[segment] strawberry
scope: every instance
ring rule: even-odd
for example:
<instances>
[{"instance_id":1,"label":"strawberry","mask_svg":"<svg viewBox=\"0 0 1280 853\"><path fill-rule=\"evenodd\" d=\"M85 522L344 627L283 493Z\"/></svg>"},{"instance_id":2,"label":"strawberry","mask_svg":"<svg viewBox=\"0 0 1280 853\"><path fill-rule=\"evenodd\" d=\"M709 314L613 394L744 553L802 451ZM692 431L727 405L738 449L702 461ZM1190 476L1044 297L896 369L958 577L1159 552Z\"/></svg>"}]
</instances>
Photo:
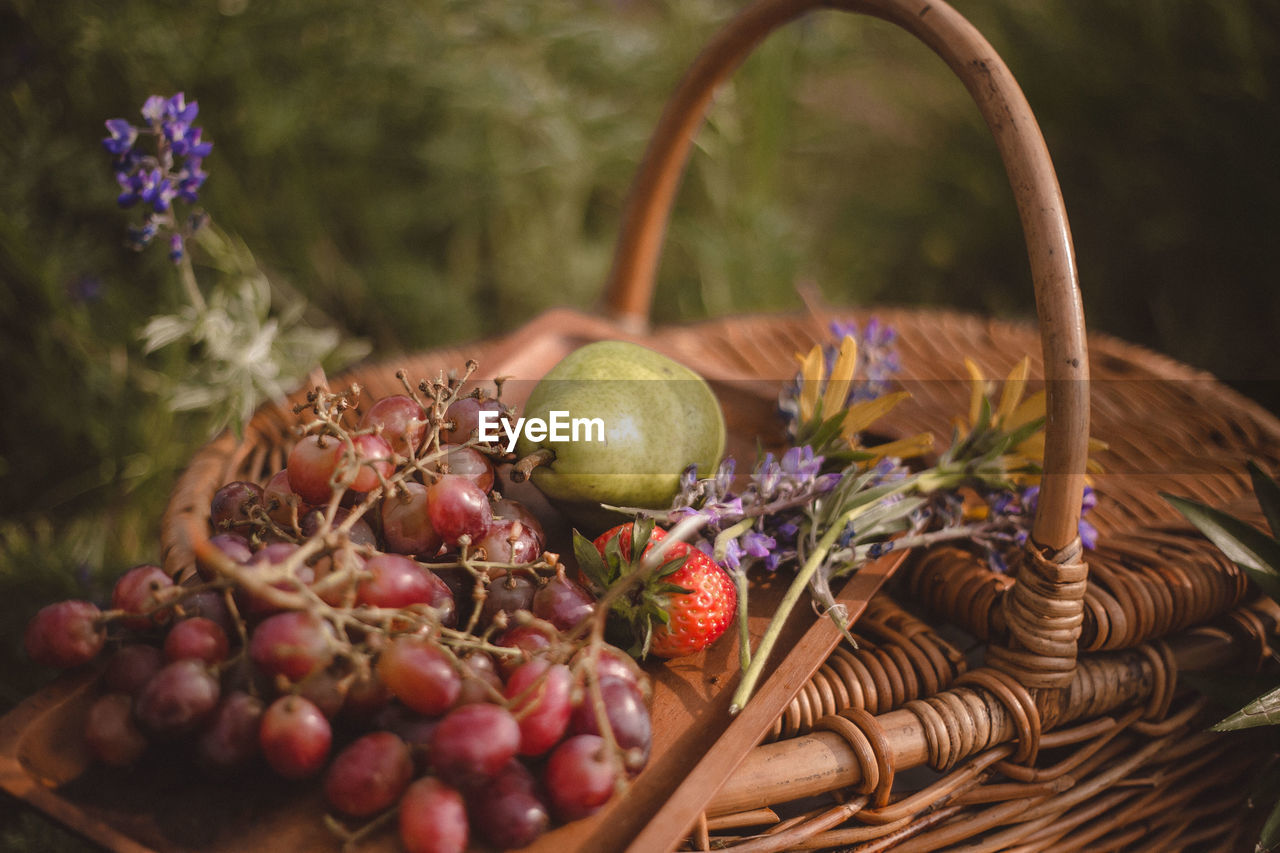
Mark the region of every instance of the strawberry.
<instances>
[{"instance_id":1,"label":"strawberry","mask_svg":"<svg viewBox=\"0 0 1280 853\"><path fill-rule=\"evenodd\" d=\"M668 550L665 562L651 575L612 603L611 624L620 623L629 629L632 654L642 657L650 653L663 658L681 657L705 649L725 632L735 615L737 596L734 580L705 553L686 543L677 543ZM575 552L581 568L598 595L636 570L645 554L667 535L650 520L641 519L612 528L592 542L575 532Z\"/></svg>"}]
</instances>

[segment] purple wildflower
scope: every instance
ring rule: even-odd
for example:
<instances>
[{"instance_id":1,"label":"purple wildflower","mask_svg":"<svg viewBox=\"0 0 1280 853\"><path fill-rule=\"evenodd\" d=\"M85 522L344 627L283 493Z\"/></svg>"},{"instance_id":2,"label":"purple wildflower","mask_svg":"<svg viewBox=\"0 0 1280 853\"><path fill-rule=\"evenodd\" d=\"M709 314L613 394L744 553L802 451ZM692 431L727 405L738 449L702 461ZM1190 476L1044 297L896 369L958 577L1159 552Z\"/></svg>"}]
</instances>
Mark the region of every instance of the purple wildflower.
<instances>
[{"instance_id":1,"label":"purple wildflower","mask_svg":"<svg viewBox=\"0 0 1280 853\"><path fill-rule=\"evenodd\" d=\"M123 157L131 151L137 139L138 133L137 129L125 119L109 119L104 123L110 135L102 140L103 147L110 153L119 157Z\"/></svg>"},{"instance_id":2,"label":"purple wildflower","mask_svg":"<svg viewBox=\"0 0 1280 853\"><path fill-rule=\"evenodd\" d=\"M212 152L212 143L203 140L202 129L192 124L200 111L196 101L187 102L184 93L180 92L168 98L157 95L148 97L140 110L146 125L140 130L123 119L110 119L105 124L110 135L103 140L104 147L115 156L115 176L121 190L116 200L121 207L128 208L141 202L151 208L143 225L130 227L129 244L137 250L149 245L161 229L170 232L169 255L176 264L185 258L185 239L205 224L206 217L198 210L179 220L171 211L175 200L194 205L208 176L203 169L203 160ZM139 134L147 134L155 140L155 153L147 154L137 148Z\"/></svg>"}]
</instances>

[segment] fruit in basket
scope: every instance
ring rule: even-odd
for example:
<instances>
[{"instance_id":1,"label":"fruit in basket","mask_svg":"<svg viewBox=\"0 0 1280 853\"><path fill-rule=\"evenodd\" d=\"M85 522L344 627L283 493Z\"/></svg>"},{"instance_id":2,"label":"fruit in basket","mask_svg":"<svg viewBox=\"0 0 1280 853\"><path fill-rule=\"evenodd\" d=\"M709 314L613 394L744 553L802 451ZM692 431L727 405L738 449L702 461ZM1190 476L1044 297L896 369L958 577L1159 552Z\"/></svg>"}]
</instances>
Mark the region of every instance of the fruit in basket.
<instances>
[{"instance_id":1,"label":"fruit in basket","mask_svg":"<svg viewBox=\"0 0 1280 853\"><path fill-rule=\"evenodd\" d=\"M681 657L704 649L717 640L732 622L737 604L737 590L731 577L707 555L687 543L680 542L670 546L660 567L615 605L615 612L625 623L636 652L666 658ZM665 530L636 522L618 525L602 534L592 543L578 536L574 546L582 571L600 591L639 570L645 554L666 536Z\"/></svg>"},{"instance_id":2,"label":"fruit in basket","mask_svg":"<svg viewBox=\"0 0 1280 853\"><path fill-rule=\"evenodd\" d=\"M78 666L93 660L104 647L106 640L106 630L100 619L102 615L100 609L90 601L68 600L54 603L42 608L29 623L24 636L25 650L30 658L41 665L63 668Z\"/></svg>"},{"instance_id":3,"label":"fruit in basket","mask_svg":"<svg viewBox=\"0 0 1280 853\"><path fill-rule=\"evenodd\" d=\"M417 780L409 787L401 801L398 819L399 833L402 844L408 853L465 853L470 836L467 812L462 795L452 787L429 775Z\"/></svg>"},{"instance_id":4,"label":"fruit in basket","mask_svg":"<svg viewBox=\"0 0 1280 853\"><path fill-rule=\"evenodd\" d=\"M413 777L413 763L409 747L400 737L388 731L378 731L361 736L346 747L335 758L325 773L324 790L327 801L341 813L356 817L371 816L393 805L407 788Z\"/></svg>"},{"instance_id":5,"label":"fruit in basket","mask_svg":"<svg viewBox=\"0 0 1280 853\"><path fill-rule=\"evenodd\" d=\"M630 342L604 341L583 346L560 361L535 386L524 408L525 429L521 429L515 452L522 458L540 451L551 460L533 469L532 482L576 521L600 519L599 506L666 508L678 490L681 473L692 464L701 472L713 472L724 452L726 433L723 414L713 391L697 373L664 355ZM527 425L540 420L548 429L532 431ZM564 427L558 433L553 427L557 422Z\"/></svg>"},{"instance_id":6,"label":"fruit in basket","mask_svg":"<svg viewBox=\"0 0 1280 853\"><path fill-rule=\"evenodd\" d=\"M299 696L286 695L273 702L262 715L259 731L259 744L269 766L279 775L287 779L296 780L315 775L322 769L328 759L332 740L332 729L327 719L312 702Z\"/></svg>"},{"instance_id":7,"label":"fruit in basket","mask_svg":"<svg viewBox=\"0 0 1280 853\"><path fill-rule=\"evenodd\" d=\"M342 822L365 819L376 825L398 805L403 846L409 850L462 850L470 837L504 850L526 846L558 821L577 819L600 808L645 762L651 743L647 677L622 650L602 642L592 594L568 576L557 555L545 552L543 524L526 506L490 490L493 466L512 461L497 447L442 445L441 404L419 405L412 395L378 410L386 415L350 429L341 414L354 406L328 406L290 455L290 465L260 486L246 478L224 484L210 505L208 534L191 565L171 575L155 565L127 571L114 587L111 611L87 601L59 602L37 613L25 637L34 660L59 667L80 666L112 647L102 669L102 697L86 716L85 743L102 764L133 765L154 742L220 778L263 760L278 777L314 780ZM479 393L454 411L453 437L483 412L509 412ZM449 400L459 387L445 379L418 387ZM426 430L418 439L416 412L426 413Z\"/></svg>"}]
</instances>

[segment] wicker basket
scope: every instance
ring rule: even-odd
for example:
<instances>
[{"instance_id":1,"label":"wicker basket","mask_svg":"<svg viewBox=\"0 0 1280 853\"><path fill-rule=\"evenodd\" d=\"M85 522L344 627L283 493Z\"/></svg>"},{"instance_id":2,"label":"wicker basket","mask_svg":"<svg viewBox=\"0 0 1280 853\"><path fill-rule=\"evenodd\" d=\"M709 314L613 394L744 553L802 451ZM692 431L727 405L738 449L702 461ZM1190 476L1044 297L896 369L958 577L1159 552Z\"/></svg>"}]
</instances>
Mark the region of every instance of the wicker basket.
<instances>
[{"instance_id":1,"label":"wicker basket","mask_svg":"<svg viewBox=\"0 0 1280 853\"><path fill-rule=\"evenodd\" d=\"M1026 352L1048 391L1046 472L1032 541L1010 575L996 575L962 547L882 559L857 573L838 594L856 620L859 649L844 649L829 622L800 612L789 622L768 679L741 715L727 716L737 646L725 641L702 655L655 669L653 758L627 794L593 817L555 830L530 849L648 853L679 848L772 851L797 849L926 850L1248 849L1252 844L1243 784L1266 756L1248 737L1205 734L1204 702L1178 686L1179 670L1262 665L1280 615L1254 597L1238 570L1176 520L1158 492L1171 491L1221 505L1244 504L1246 459L1274 467L1280 460L1280 422L1203 374L1108 337L1086 337L1066 214L1044 141L1017 84L986 41L951 8L928 0L761 0L728 24L697 59L663 115L634 185L602 316L558 309L505 338L366 366L333 381L336 388L358 380L372 397L397 392L395 369L426 376L474 357L485 375L536 378L563 355L588 340L629 337L699 367L721 397L737 458L752 458L756 442L781 443L773 403L797 353L822 339L830 316L736 316L691 326L648 329L646 320L665 224L691 142L713 91L769 32L812 10L830 8L873 15L905 28L939 54L963 81L987 121L1006 165L1026 236L1039 312L1038 328L940 312L876 311L900 331L902 366L915 394L894 413L893 432L947 434L968 393L960 358L970 355L989 376L1002 376ZM129 809L119 786L89 768L72 735L93 685L71 679L50 689L0 722L0 784L114 850L321 850L333 847L318 825L316 796L253 780L234 792L159 779L133 780L129 796L147 805ZM281 468L292 439L292 401L260 410L240 439L225 434L200 451L177 484L162 526L165 567L180 572L208 542L208 507L215 488L231 479L262 478ZM1089 431L1109 442L1092 520L1103 535L1099 549L1083 555L1077 534ZM752 593L751 632L758 637L780 592L765 582Z\"/></svg>"}]
</instances>

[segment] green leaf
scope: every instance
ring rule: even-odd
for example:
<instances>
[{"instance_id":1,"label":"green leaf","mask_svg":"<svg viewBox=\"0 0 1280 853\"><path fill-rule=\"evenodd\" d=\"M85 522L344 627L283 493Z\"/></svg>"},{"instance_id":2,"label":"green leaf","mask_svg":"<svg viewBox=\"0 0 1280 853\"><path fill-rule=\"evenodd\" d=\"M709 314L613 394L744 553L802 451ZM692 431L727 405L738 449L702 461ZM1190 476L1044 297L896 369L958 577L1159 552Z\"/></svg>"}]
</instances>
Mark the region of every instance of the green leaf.
<instances>
[{"instance_id":1,"label":"green leaf","mask_svg":"<svg viewBox=\"0 0 1280 853\"><path fill-rule=\"evenodd\" d=\"M646 516L639 516L633 521L632 528L630 563L635 564L639 563L649 543L656 523L653 518Z\"/></svg>"},{"instance_id":2,"label":"green leaf","mask_svg":"<svg viewBox=\"0 0 1280 853\"><path fill-rule=\"evenodd\" d=\"M622 554L620 538L616 536L606 541L603 556L609 570L608 575L612 581L621 577L624 573L624 566L629 566L631 561Z\"/></svg>"},{"instance_id":3,"label":"green leaf","mask_svg":"<svg viewBox=\"0 0 1280 853\"><path fill-rule=\"evenodd\" d=\"M1000 453L1002 454L1019 445L1045 426L1046 417L1041 416L1006 434L1000 444Z\"/></svg>"},{"instance_id":4,"label":"green leaf","mask_svg":"<svg viewBox=\"0 0 1280 853\"><path fill-rule=\"evenodd\" d=\"M1246 464L1250 475L1255 496L1265 516L1273 536L1280 538L1280 484L1265 472L1261 468L1256 462L1251 460Z\"/></svg>"},{"instance_id":5,"label":"green leaf","mask_svg":"<svg viewBox=\"0 0 1280 853\"><path fill-rule=\"evenodd\" d=\"M1222 732L1240 730L1259 726L1280 724L1280 688L1275 688L1246 705L1235 713L1213 726L1212 730Z\"/></svg>"},{"instance_id":6,"label":"green leaf","mask_svg":"<svg viewBox=\"0 0 1280 853\"><path fill-rule=\"evenodd\" d=\"M597 549L591 540L581 534L575 529L573 533L573 549L580 569L599 591L606 589L612 582L608 567Z\"/></svg>"},{"instance_id":7,"label":"green leaf","mask_svg":"<svg viewBox=\"0 0 1280 853\"><path fill-rule=\"evenodd\" d=\"M678 557L671 558L662 564L655 572L655 577L659 579L668 577L676 572L685 565L689 554L685 554Z\"/></svg>"},{"instance_id":8,"label":"green leaf","mask_svg":"<svg viewBox=\"0 0 1280 853\"><path fill-rule=\"evenodd\" d=\"M1260 833L1256 849L1261 853L1267 853L1276 849L1280 844L1280 801L1276 801Z\"/></svg>"},{"instance_id":9,"label":"green leaf","mask_svg":"<svg viewBox=\"0 0 1280 853\"><path fill-rule=\"evenodd\" d=\"M1230 559L1249 575L1262 590L1274 600L1280 601L1280 543L1248 524L1222 511L1192 500L1162 493L1162 497L1177 509Z\"/></svg>"}]
</instances>

